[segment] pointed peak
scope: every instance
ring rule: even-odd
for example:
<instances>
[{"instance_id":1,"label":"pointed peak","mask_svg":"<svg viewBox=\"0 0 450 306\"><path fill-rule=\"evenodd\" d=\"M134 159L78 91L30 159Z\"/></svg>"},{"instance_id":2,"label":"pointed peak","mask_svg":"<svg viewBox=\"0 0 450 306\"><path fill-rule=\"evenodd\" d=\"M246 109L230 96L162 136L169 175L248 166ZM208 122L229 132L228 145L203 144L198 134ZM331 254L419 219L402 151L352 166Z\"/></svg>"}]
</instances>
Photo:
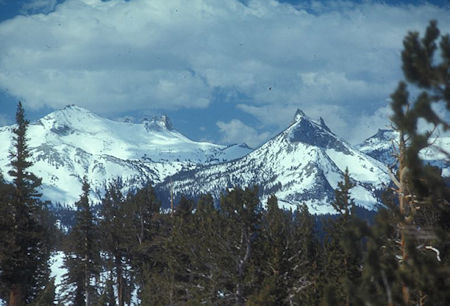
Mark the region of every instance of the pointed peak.
<instances>
[{"instance_id":1,"label":"pointed peak","mask_svg":"<svg viewBox=\"0 0 450 306\"><path fill-rule=\"evenodd\" d=\"M307 116L306 115L301 109L297 109L295 114L294 117L293 121L295 122L299 121L303 118Z\"/></svg>"},{"instance_id":2,"label":"pointed peak","mask_svg":"<svg viewBox=\"0 0 450 306\"><path fill-rule=\"evenodd\" d=\"M327 125L326 124L323 118L321 116L320 118L320 123L321 127L330 132L331 132L331 131Z\"/></svg>"},{"instance_id":3,"label":"pointed peak","mask_svg":"<svg viewBox=\"0 0 450 306\"><path fill-rule=\"evenodd\" d=\"M170 119L167 115L163 115L159 116L155 116L150 119L146 118L143 119L143 122L147 131L154 130L160 131L163 130L172 130L173 126Z\"/></svg>"},{"instance_id":4,"label":"pointed peak","mask_svg":"<svg viewBox=\"0 0 450 306\"><path fill-rule=\"evenodd\" d=\"M394 139L397 135L396 131L395 131L391 129L381 129L379 128L377 132L377 133L370 137L368 138L376 138L390 140Z\"/></svg>"}]
</instances>

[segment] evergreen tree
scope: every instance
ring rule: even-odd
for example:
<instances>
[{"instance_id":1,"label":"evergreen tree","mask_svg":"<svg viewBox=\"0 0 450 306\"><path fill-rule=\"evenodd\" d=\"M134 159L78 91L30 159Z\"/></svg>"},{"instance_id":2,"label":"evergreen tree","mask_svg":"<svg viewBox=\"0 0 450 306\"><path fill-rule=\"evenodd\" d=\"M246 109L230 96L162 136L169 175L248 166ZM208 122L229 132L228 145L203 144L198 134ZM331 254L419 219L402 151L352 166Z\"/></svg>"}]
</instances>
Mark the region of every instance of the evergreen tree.
<instances>
[{"instance_id":1,"label":"evergreen tree","mask_svg":"<svg viewBox=\"0 0 450 306\"><path fill-rule=\"evenodd\" d=\"M54 305L55 299L55 289L56 291L55 283L55 279L56 278L52 277L44 289L38 294L37 298L33 301L31 305L34 306L47 306Z\"/></svg>"},{"instance_id":2,"label":"evergreen tree","mask_svg":"<svg viewBox=\"0 0 450 306\"><path fill-rule=\"evenodd\" d=\"M216 304L221 303L222 298L219 293L223 287L224 282L222 262L224 262L223 257L226 256L222 243L223 241L222 229L225 224L224 218L220 216L214 205L214 200L210 194L200 196L198 201L192 224L193 233L192 240L195 246L190 253L190 258L193 269L192 269L196 287L192 290L194 298L201 303L212 304Z\"/></svg>"},{"instance_id":3,"label":"evergreen tree","mask_svg":"<svg viewBox=\"0 0 450 306\"><path fill-rule=\"evenodd\" d=\"M174 213L159 215L155 221L159 223L158 232L154 234L152 252L147 258L148 259L144 277L144 288L141 293L143 304L153 304L158 303L171 305L184 304L193 299L192 291L191 290L195 285L189 282L192 278L191 251L195 244L192 234L194 234L192 223L194 203L193 201L182 196L177 205Z\"/></svg>"},{"instance_id":4,"label":"evergreen tree","mask_svg":"<svg viewBox=\"0 0 450 306\"><path fill-rule=\"evenodd\" d=\"M0 281L0 297L7 301L9 290L9 284L5 282L1 276L6 272L2 271L6 268L7 272L7 265L5 268L5 265L13 254L13 250L9 249L11 242L11 230L14 226L13 219L11 215L11 211L13 200L14 189L12 184L8 184L4 179L2 172L0 170L0 279L3 281Z\"/></svg>"},{"instance_id":5,"label":"evergreen tree","mask_svg":"<svg viewBox=\"0 0 450 306\"><path fill-rule=\"evenodd\" d=\"M315 229L315 218L310 214L307 206L304 204L296 208L293 217L293 223L290 237L293 253L292 251L289 259L293 272L291 277L292 281L288 291L288 300L290 305L300 304L317 305L319 301L323 281L322 260L322 253Z\"/></svg>"},{"instance_id":6,"label":"evergreen tree","mask_svg":"<svg viewBox=\"0 0 450 306\"><path fill-rule=\"evenodd\" d=\"M221 196L220 205L220 211L227 221L224 234L224 242L228 249L226 253L227 259L226 266L223 267L225 273L229 275L229 284L230 288L227 291L231 289L230 296L233 302L239 305L243 305L254 289L255 266L252 266L253 252L255 249L255 242L259 235L260 224L262 215L262 209L259 200L257 187L242 189L237 187L225 194Z\"/></svg>"},{"instance_id":7,"label":"evergreen tree","mask_svg":"<svg viewBox=\"0 0 450 306\"><path fill-rule=\"evenodd\" d=\"M259 305L263 303L274 304L282 304L288 295L291 278L290 272L294 272L290 260L294 256L290 239L290 229L292 225L292 216L278 207L278 202L276 197L272 195L267 202L267 209L264 213L262 224L259 247L253 251L255 262L259 270L260 278L258 281L259 285L255 294L250 297L248 304L253 305Z\"/></svg>"},{"instance_id":8,"label":"evergreen tree","mask_svg":"<svg viewBox=\"0 0 450 306\"><path fill-rule=\"evenodd\" d=\"M102 202L100 212L101 221L100 222L100 228L102 235L102 249L106 254L106 270L115 275L115 284L117 292L117 305L122 306L130 303L134 282L132 278L132 274L129 268L131 265L131 251L129 246L130 232L130 218L127 217L126 206L125 204L126 200L122 193L123 183L121 179L117 178L108 184Z\"/></svg>"},{"instance_id":9,"label":"evergreen tree","mask_svg":"<svg viewBox=\"0 0 450 306\"><path fill-rule=\"evenodd\" d=\"M99 298L98 303L97 301L97 306L116 306L116 299L114 293L113 283L114 283L112 279L109 278L106 282L106 283L104 287L103 292Z\"/></svg>"},{"instance_id":10,"label":"evergreen tree","mask_svg":"<svg viewBox=\"0 0 450 306\"><path fill-rule=\"evenodd\" d=\"M97 237L98 233L89 202L90 186L85 176L82 183L82 193L79 200L76 204L77 209L75 217L76 222L70 233L67 241L66 254L64 261L64 265L68 271L64 276L63 283L68 292L67 299L72 301L76 305L92 305L97 293L96 288L92 286L92 279L98 275L100 271L100 261ZM76 291L71 291L74 286Z\"/></svg>"},{"instance_id":11,"label":"evergreen tree","mask_svg":"<svg viewBox=\"0 0 450 306\"><path fill-rule=\"evenodd\" d=\"M155 240L158 231L160 227L159 217L160 203L157 199L152 187L149 185L138 190L136 193L128 195L124 206L125 221L127 224L127 232L123 234L127 237L129 251L131 258L131 264L133 268L137 284L140 289L144 289L144 284L149 268L156 264L155 258L155 253L160 251Z\"/></svg>"},{"instance_id":12,"label":"evergreen tree","mask_svg":"<svg viewBox=\"0 0 450 306\"><path fill-rule=\"evenodd\" d=\"M363 249L362 240L366 228L363 222L358 219L354 213L355 202L350 195L350 191L355 185L351 180L348 170L346 169L344 175L343 181L338 183L338 187L335 191L335 198L331 205L339 214L336 219L328 224L327 234L328 238L325 245L327 260L325 268L325 278L328 284L324 289L322 302L326 304L353 305L358 304L356 297L357 288L359 284L361 276L361 272L360 268L363 258Z\"/></svg>"},{"instance_id":13,"label":"evergreen tree","mask_svg":"<svg viewBox=\"0 0 450 306\"><path fill-rule=\"evenodd\" d=\"M21 305L31 302L48 281L49 272L48 261L50 253L50 247L46 238L46 232L47 226L42 218L45 214L44 207L39 199L40 195L37 189L41 185L41 180L28 170L32 163L29 159L31 154L27 144L26 134L29 122L25 119L23 105L19 102L16 114L16 126L13 130L13 149L10 153L11 167L9 174L13 179L13 188L12 193L2 205L4 210L4 215L0 220L4 223L0 226L2 230L0 263L1 281L8 291L4 297L10 305Z\"/></svg>"},{"instance_id":14,"label":"evergreen tree","mask_svg":"<svg viewBox=\"0 0 450 306\"><path fill-rule=\"evenodd\" d=\"M351 181L349 173L348 168L345 169L343 181L338 182L338 186L335 192L335 199L331 203L332 206L340 216L344 219L348 219L352 213L354 209L355 205L354 201L350 195L350 190L356 185Z\"/></svg>"},{"instance_id":15,"label":"evergreen tree","mask_svg":"<svg viewBox=\"0 0 450 306\"><path fill-rule=\"evenodd\" d=\"M193 279L192 253L195 252L192 248L196 246L196 241L192 241L192 236L195 232L193 225L193 217L194 201L182 196L176 206L175 211L172 216L172 228L166 244L167 268L170 279L170 295L171 303L177 304L180 303L184 304L193 299L191 290Z\"/></svg>"},{"instance_id":16,"label":"evergreen tree","mask_svg":"<svg viewBox=\"0 0 450 306\"><path fill-rule=\"evenodd\" d=\"M407 84L401 81L396 91L391 95L393 115L391 119L395 129L399 132L398 151L397 157L398 163L397 175L392 177L396 188L395 192L386 195L387 210L381 212L368 242L368 253L365 268L365 278L362 288L362 294L366 299L377 300L388 304L446 305L450 303L450 296L445 288L450 283L448 234L449 230L448 220L450 215L450 189L443 179L440 170L424 164L420 158L419 152L430 144L432 133L421 131L418 126L420 120L430 123L437 129L449 130L449 122L434 111L433 104L443 102L448 112L450 105L450 35L442 36L440 41L441 61L437 61L435 55L440 34L436 22L431 21L422 39L417 32L410 32L403 41L402 66L406 80L420 92L414 101L410 99Z\"/></svg>"},{"instance_id":17,"label":"evergreen tree","mask_svg":"<svg viewBox=\"0 0 450 306\"><path fill-rule=\"evenodd\" d=\"M258 256L260 260L257 263L261 270L261 286L249 300L249 305L257 305L266 302L270 304L281 304L286 295L287 287L284 276L288 256L287 251L287 243L289 231L289 225L290 221L288 216L278 207L278 202L276 197L272 195L267 202L267 209L264 214L262 222L260 253L266 256Z\"/></svg>"}]
</instances>

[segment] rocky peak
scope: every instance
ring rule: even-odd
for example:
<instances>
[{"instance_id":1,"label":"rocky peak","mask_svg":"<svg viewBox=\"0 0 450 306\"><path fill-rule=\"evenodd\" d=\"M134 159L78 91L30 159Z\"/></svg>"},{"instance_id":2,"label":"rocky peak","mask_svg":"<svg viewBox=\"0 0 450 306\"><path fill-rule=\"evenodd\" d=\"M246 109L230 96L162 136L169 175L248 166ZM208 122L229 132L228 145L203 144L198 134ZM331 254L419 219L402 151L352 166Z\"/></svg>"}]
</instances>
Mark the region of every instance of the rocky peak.
<instances>
[{"instance_id":1,"label":"rocky peak","mask_svg":"<svg viewBox=\"0 0 450 306\"><path fill-rule=\"evenodd\" d=\"M323 118L321 116L320 118L320 123L321 127L328 131L328 132L332 132L331 131L326 124Z\"/></svg>"},{"instance_id":2,"label":"rocky peak","mask_svg":"<svg viewBox=\"0 0 450 306\"><path fill-rule=\"evenodd\" d=\"M173 128L170 118L166 115L163 115L159 116L155 116L150 119L144 118L143 122L147 131L154 130L152 131L172 130Z\"/></svg>"},{"instance_id":3,"label":"rocky peak","mask_svg":"<svg viewBox=\"0 0 450 306\"><path fill-rule=\"evenodd\" d=\"M293 124L288 135L290 143L301 143L327 149L331 149L348 154L349 152L347 148L340 139L337 138L326 125L323 119L321 117L319 123L306 116L304 112L298 109L295 115Z\"/></svg>"},{"instance_id":4,"label":"rocky peak","mask_svg":"<svg viewBox=\"0 0 450 306\"><path fill-rule=\"evenodd\" d=\"M302 118L306 117L306 115L302 110L298 109L297 109L293 119L293 122L297 122L301 120Z\"/></svg>"}]
</instances>

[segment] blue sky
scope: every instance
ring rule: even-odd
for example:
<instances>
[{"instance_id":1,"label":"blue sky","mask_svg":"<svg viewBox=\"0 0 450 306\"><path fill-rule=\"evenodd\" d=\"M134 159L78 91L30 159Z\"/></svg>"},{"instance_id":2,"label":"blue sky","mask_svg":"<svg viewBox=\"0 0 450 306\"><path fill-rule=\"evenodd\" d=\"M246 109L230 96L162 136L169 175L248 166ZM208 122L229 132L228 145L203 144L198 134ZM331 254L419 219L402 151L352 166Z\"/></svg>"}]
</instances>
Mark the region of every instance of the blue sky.
<instances>
[{"instance_id":1,"label":"blue sky","mask_svg":"<svg viewBox=\"0 0 450 306\"><path fill-rule=\"evenodd\" d=\"M388 97L402 77L400 58L403 38L409 29L423 32L430 19L436 19L442 33L450 33L450 6L447 1L333 1L217 0L109 0L0 0L0 125L13 123L17 100L23 101L29 118L34 120L49 112L69 104L75 104L112 119L131 117L138 122L145 117L163 113L170 116L176 129L194 139L226 144L245 142L255 147L287 126L298 107L314 118L323 117L331 129L352 143L360 141L388 124Z\"/></svg>"}]
</instances>

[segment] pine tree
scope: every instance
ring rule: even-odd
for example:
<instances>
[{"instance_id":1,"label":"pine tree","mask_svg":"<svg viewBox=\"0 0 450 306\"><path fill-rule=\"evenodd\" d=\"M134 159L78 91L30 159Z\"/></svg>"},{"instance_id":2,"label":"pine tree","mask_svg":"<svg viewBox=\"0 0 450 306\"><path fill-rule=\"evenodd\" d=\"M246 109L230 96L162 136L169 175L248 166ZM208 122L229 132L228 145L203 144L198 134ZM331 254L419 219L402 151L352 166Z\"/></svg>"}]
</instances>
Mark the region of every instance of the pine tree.
<instances>
[{"instance_id":1,"label":"pine tree","mask_svg":"<svg viewBox=\"0 0 450 306\"><path fill-rule=\"evenodd\" d=\"M222 243L223 242L222 229L225 222L214 205L214 200L210 194L200 196L198 201L192 224L193 240L195 246L190 253L190 258L193 268L193 275L197 289L193 290L193 294L198 302L209 304L217 304L221 302L221 298L219 292L223 285L223 271L221 265L222 259L225 255Z\"/></svg>"},{"instance_id":2,"label":"pine tree","mask_svg":"<svg viewBox=\"0 0 450 306\"><path fill-rule=\"evenodd\" d=\"M338 187L335 191L335 199L331 203L332 206L341 217L345 219L348 219L354 209L355 205L354 201L350 195L350 190L356 185L351 181L348 169L347 167L344 173L344 180L338 183Z\"/></svg>"},{"instance_id":3,"label":"pine tree","mask_svg":"<svg viewBox=\"0 0 450 306\"><path fill-rule=\"evenodd\" d=\"M392 96L392 108L394 113L392 120L394 127L400 133L398 158L399 164L398 175L396 180L400 219L397 224L399 228L401 261L400 266L402 281L402 297L403 303L415 302L421 304L428 301L435 304L442 303L444 299L435 299L439 294L435 291L443 277L450 281L449 269L443 269L439 261L434 252L440 250L445 251L440 255L445 259L448 255L448 220L443 216L449 216L450 208L450 189L443 180L439 170L424 164L420 158L419 152L424 148L430 145L431 132L421 132L418 127L419 120L424 120L438 128L445 130L450 129L449 122L439 116L432 108L433 103L444 102L448 111L450 107L450 38L448 34L441 38L440 45L442 61L435 64L436 41L440 35L436 22L432 21L426 30L424 37L420 40L418 32L410 32L404 40L404 49L402 53L403 72L407 81L421 91L414 101L410 101L406 84L402 81ZM411 283L407 279L416 279ZM443 270L448 276L442 275ZM444 152L448 157L450 152Z\"/></svg>"},{"instance_id":4,"label":"pine tree","mask_svg":"<svg viewBox=\"0 0 450 306\"><path fill-rule=\"evenodd\" d=\"M56 288L55 285L55 279L56 278L52 277L44 289L39 294L36 299L32 302L31 306L47 306L54 305L55 299L56 298L55 293Z\"/></svg>"},{"instance_id":5,"label":"pine tree","mask_svg":"<svg viewBox=\"0 0 450 306\"><path fill-rule=\"evenodd\" d=\"M99 306L116 306L116 299L114 293L113 283L114 283L112 279L108 279L104 287L103 292L99 298L99 299L96 305Z\"/></svg>"},{"instance_id":6,"label":"pine tree","mask_svg":"<svg viewBox=\"0 0 450 306\"><path fill-rule=\"evenodd\" d=\"M96 289L92 285L92 279L100 273L100 261L97 237L98 233L89 202L90 186L85 176L82 183L82 193L79 200L76 204L77 209L75 217L76 222L69 235L67 243L66 254L64 260L64 264L68 271L64 276L63 282L68 292L68 299L77 305L93 305L92 301L96 295ZM70 289L75 287L75 293Z\"/></svg>"},{"instance_id":7,"label":"pine tree","mask_svg":"<svg viewBox=\"0 0 450 306\"><path fill-rule=\"evenodd\" d=\"M255 288L252 280L254 276L254 270L252 266L253 254L255 247L255 242L258 236L262 214L262 208L259 200L257 187L242 189L237 187L225 194L221 196L220 205L220 211L227 221L224 236L224 243L226 243L228 248L227 254L228 260L228 266L223 266L225 273L230 275L229 281L232 286L232 291L230 296L236 304L241 305L245 303L247 298Z\"/></svg>"},{"instance_id":8,"label":"pine tree","mask_svg":"<svg viewBox=\"0 0 450 306\"><path fill-rule=\"evenodd\" d=\"M155 241L160 226L159 217L160 203L157 199L152 187L149 185L140 189L136 192L127 196L124 206L124 214L127 230L124 234L127 238L129 253L131 257L131 265L133 268L137 285L142 290L145 286L146 274L149 268L155 264L154 257L159 250Z\"/></svg>"},{"instance_id":9,"label":"pine tree","mask_svg":"<svg viewBox=\"0 0 450 306\"><path fill-rule=\"evenodd\" d=\"M326 279L329 283L325 288L323 301L327 304L340 304L345 305L358 304L356 300L356 294L361 275L360 267L363 259L363 248L362 244L363 234L366 228L365 224L356 217L354 213L355 204L350 195L350 191L355 185L351 180L348 170L346 168L344 175L343 181L338 183L338 187L335 191L335 198L331 205L339 214L335 220L328 224L326 247L327 260L326 267Z\"/></svg>"},{"instance_id":10,"label":"pine tree","mask_svg":"<svg viewBox=\"0 0 450 306\"><path fill-rule=\"evenodd\" d=\"M365 278L362 288L362 294L367 299L376 300L389 304L445 305L450 303L450 296L445 288L450 282L448 234L449 230L448 219L450 215L450 189L441 176L441 171L422 162L419 152L430 145L432 133L428 131L422 132L419 128L419 121L423 120L438 129L449 130L449 122L433 110L433 104L443 102L448 112L450 108L450 35L442 36L440 41L441 61L437 61L435 54L438 48L436 42L440 36L436 21L431 21L422 40L417 32L410 32L403 41L402 66L406 80L420 92L414 101L410 98L406 82L400 82L396 91L391 95L393 115L391 119L394 127L399 133L397 160L398 164L397 176L391 174L396 191L386 195L387 210L382 210L368 242L368 254L365 266Z\"/></svg>"},{"instance_id":11,"label":"pine tree","mask_svg":"<svg viewBox=\"0 0 450 306\"><path fill-rule=\"evenodd\" d=\"M315 229L315 218L310 214L307 206L304 204L297 207L293 215L292 227L290 237L290 242L292 250L289 259L293 272L291 276L292 282L288 291L288 300L290 305L295 304L299 304L318 305L321 289L323 274L321 263L322 261L322 253Z\"/></svg>"},{"instance_id":12,"label":"pine tree","mask_svg":"<svg viewBox=\"0 0 450 306\"><path fill-rule=\"evenodd\" d=\"M129 247L130 231L130 218L127 217L126 206L126 199L122 193L123 183L121 179L117 178L109 183L105 191L100 210L100 229L102 233L102 250L107 253L106 260L106 270L115 275L115 284L117 291L117 305L122 306L130 303L134 282L132 278L133 276L129 268L131 265L131 251Z\"/></svg>"},{"instance_id":13,"label":"pine tree","mask_svg":"<svg viewBox=\"0 0 450 306\"><path fill-rule=\"evenodd\" d=\"M5 265L13 254L13 250L10 249L12 242L11 230L14 226L11 211L13 200L14 188L12 184L8 184L5 180L0 170L0 280L0 297L6 301L9 293L9 284L3 280L1 276L5 274L8 269Z\"/></svg>"},{"instance_id":14,"label":"pine tree","mask_svg":"<svg viewBox=\"0 0 450 306\"><path fill-rule=\"evenodd\" d=\"M8 288L7 299L9 305L20 305L31 302L40 290L43 289L48 280L49 273L48 260L50 253L50 247L45 239L47 226L42 218L45 214L43 206L39 199L40 195L37 189L42 181L27 169L33 165L29 160L31 154L27 144L26 134L29 122L25 119L23 105L19 102L16 114L16 126L13 130L13 141L14 149L10 151L11 167L9 174L13 179L13 193L6 200L5 215L0 219L6 223L0 226L4 232L1 238L1 253L0 260L1 282Z\"/></svg>"},{"instance_id":15,"label":"pine tree","mask_svg":"<svg viewBox=\"0 0 450 306\"><path fill-rule=\"evenodd\" d=\"M267 209L264 214L262 221L261 238L260 249L252 251L254 256L257 251L258 260L257 264L260 270L261 278L261 284L257 291L249 300L249 305L260 305L261 303L278 304L282 304L288 295L287 291L290 286L290 275L288 275L292 270L291 262L288 261L292 254L291 249L292 245L289 245L290 226L292 225L291 215L279 208L277 198L273 195L267 200Z\"/></svg>"}]
</instances>

